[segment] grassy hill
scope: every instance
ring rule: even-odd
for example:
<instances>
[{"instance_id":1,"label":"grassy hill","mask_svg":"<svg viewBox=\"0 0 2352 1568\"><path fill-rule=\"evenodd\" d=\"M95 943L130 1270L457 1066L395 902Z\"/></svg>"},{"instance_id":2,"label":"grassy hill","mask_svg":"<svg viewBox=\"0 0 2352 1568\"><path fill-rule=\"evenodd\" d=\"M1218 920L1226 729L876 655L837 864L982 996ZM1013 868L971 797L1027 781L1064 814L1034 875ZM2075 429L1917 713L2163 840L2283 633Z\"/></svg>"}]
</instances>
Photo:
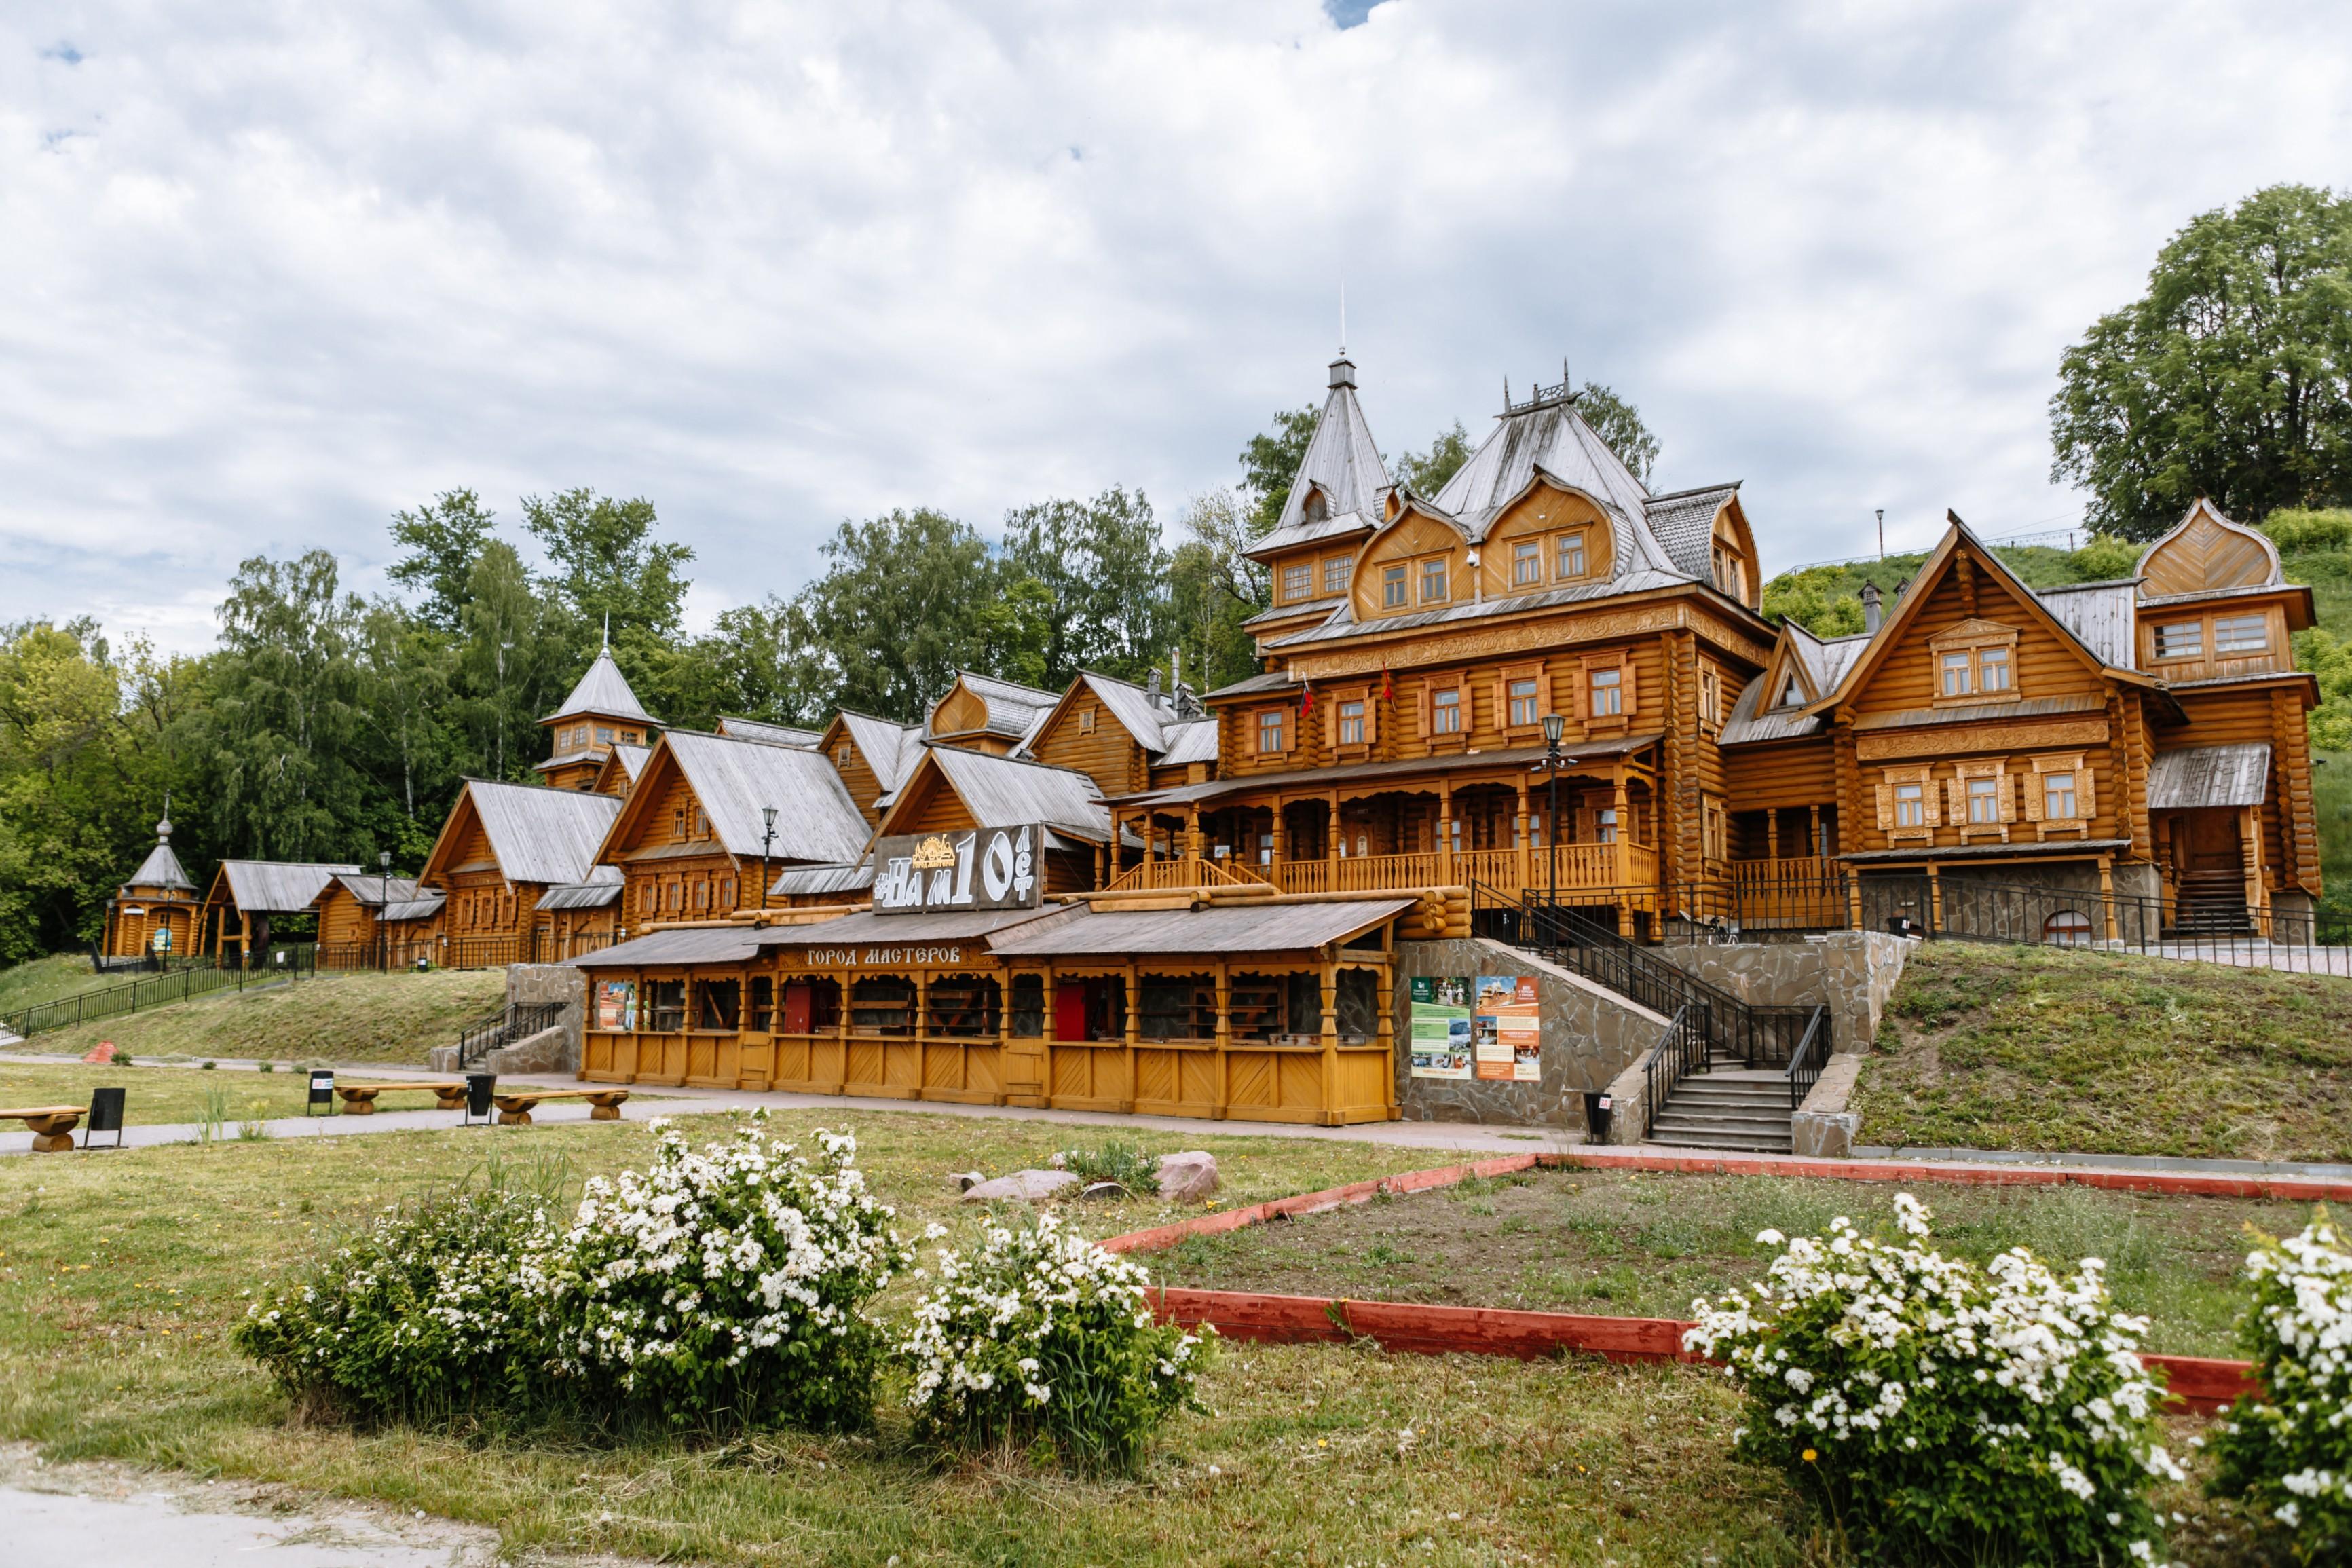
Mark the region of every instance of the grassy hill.
<instances>
[{"instance_id":1,"label":"grassy hill","mask_svg":"<svg viewBox=\"0 0 2352 1568\"><path fill-rule=\"evenodd\" d=\"M1945 940L1916 948L1890 1003L1853 1102L1864 1144L2337 1162L2352 1160L2352 980L2045 948L2006 948Z\"/></svg>"},{"instance_id":2,"label":"grassy hill","mask_svg":"<svg viewBox=\"0 0 2352 1568\"><path fill-rule=\"evenodd\" d=\"M310 1060L424 1063L429 1047L454 1043L460 1026L499 1004L505 991L502 970L325 975L257 990L221 993L142 1013L37 1035L24 1048L44 1054L82 1055L104 1039L142 1062L159 1058L258 1058L285 1062Z\"/></svg>"},{"instance_id":3,"label":"grassy hill","mask_svg":"<svg viewBox=\"0 0 2352 1568\"><path fill-rule=\"evenodd\" d=\"M60 953L0 969L0 1018L31 1006L121 983L128 975L96 973L86 955Z\"/></svg>"},{"instance_id":4,"label":"grassy hill","mask_svg":"<svg viewBox=\"0 0 2352 1568\"><path fill-rule=\"evenodd\" d=\"M2296 664L2318 676L2323 701L2310 720L2315 755L2314 791L2321 837L2323 876L2330 906L2352 910L2352 509L2276 512L2261 525L2279 548L2286 578L2313 587L2316 626L2295 637ZM1859 595L1864 582L1875 583L1891 605L1895 587L1916 573L1927 555L1917 553L1787 572L1765 584L1763 607L1773 619L1790 618L1821 636L1847 636L1864 629ZM2028 584L2039 588L2130 576L2142 546L2096 536L2081 549L2069 551L2042 546L2002 546L1995 551Z\"/></svg>"}]
</instances>

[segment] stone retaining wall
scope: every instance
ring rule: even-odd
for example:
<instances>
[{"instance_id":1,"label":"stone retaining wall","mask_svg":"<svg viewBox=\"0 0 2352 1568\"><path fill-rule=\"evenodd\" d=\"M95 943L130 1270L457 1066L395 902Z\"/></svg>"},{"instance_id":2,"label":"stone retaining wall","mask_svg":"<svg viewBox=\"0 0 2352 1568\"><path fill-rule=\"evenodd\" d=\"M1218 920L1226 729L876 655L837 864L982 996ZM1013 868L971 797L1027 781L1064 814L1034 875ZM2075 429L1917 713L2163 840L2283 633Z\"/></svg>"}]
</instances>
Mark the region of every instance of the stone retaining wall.
<instances>
[{"instance_id":1,"label":"stone retaining wall","mask_svg":"<svg viewBox=\"0 0 2352 1568\"><path fill-rule=\"evenodd\" d=\"M1885 1004L1900 974L1913 940L1879 931L1840 931L1783 942L1670 944L1654 950L1698 977L1755 1006L1829 1005L1834 1053L1865 1052L1875 1038Z\"/></svg>"}]
</instances>

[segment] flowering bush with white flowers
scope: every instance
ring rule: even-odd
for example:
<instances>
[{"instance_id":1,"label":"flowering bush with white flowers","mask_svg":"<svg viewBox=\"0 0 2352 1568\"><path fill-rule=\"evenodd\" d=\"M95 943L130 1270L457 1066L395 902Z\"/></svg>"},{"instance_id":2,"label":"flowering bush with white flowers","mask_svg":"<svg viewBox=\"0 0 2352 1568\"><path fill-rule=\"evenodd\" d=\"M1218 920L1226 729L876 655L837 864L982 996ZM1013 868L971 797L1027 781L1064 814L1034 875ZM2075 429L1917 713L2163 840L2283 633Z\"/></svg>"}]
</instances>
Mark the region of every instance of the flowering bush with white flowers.
<instances>
[{"instance_id":1,"label":"flowering bush with white flowers","mask_svg":"<svg viewBox=\"0 0 2352 1568\"><path fill-rule=\"evenodd\" d=\"M1907 1194L1896 1196L1898 1238L1864 1237L1841 1216L1825 1237L1759 1237L1782 1247L1764 1282L1693 1308L1700 1319L1685 1345L1722 1361L1748 1394L1748 1415L1737 1441L1743 1457L1780 1468L1823 1507L1855 1544L1885 1561L1943 1563L2116 1564L2154 1561L2161 1541L2148 1488L2183 1474L2155 1438L2160 1390L2135 1354L2146 1321L2113 1312L2097 1258L2063 1279L2021 1249L2001 1253L1982 1270L1929 1247L1929 1211Z\"/></svg>"},{"instance_id":2,"label":"flowering bush with white flowers","mask_svg":"<svg viewBox=\"0 0 2352 1568\"><path fill-rule=\"evenodd\" d=\"M914 1374L908 1403L925 1436L978 1446L1049 1439L1065 1459L1083 1468L1133 1471L1150 1431L1177 1410L1193 1405L1195 1375L1203 1359L1204 1337L1157 1321L1147 1301L1147 1270L1061 1228L1051 1214L1023 1229L991 1227L978 1254L940 1253L937 1287L919 1303L914 1329L898 1349Z\"/></svg>"},{"instance_id":3,"label":"flowering bush with white flowers","mask_svg":"<svg viewBox=\"0 0 2352 1568\"><path fill-rule=\"evenodd\" d=\"M2265 1394L2242 1397L2218 1426L2212 1444L2219 1462L2213 1488L2238 1498L2293 1532L2300 1559L2313 1563L2352 1560L2352 1248L2323 1208L2300 1235L2282 1240L2264 1237L2244 1266L2253 1300L2240 1329L2246 1348L2259 1363Z\"/></svg>"},{"instance_id":4,"label":"flowering bush with white flowers","mask_svg":"<svg viewBox=\"0 0 2352 1568\"><path fill-rule=\"evenodd\" d=\"M889 1225L894 1212L866 1192L851 1134L817 1130L811 1152L767 1137L758 1112L732 1139L695 1152L667 1125L648 1170L589 1181L572 1226L531 1280L548 1320L549 1357L586 1406L696 1427L751 1426L779 1420L815 1427L856 1426L871 1418L875 1378L887 1354L887 1336L864 1308L913 1258Z\"/></svg>"},{"instance_id":5,"label":"flowering bush with white flowers","mask_svg":"<svg viewBox=\"0 0 2352 1568\"><path fill-rule=\"evenodd\" d=\"M319 1398L357 1415L416 1417L488 1409L524 1396L538 1363L538 1312L525 1284L533 1259L556 1239L542 1194L497 1187L438 1196L384 1215L365 1235L341 1247L303 1284L264 1295L235 1331L234 1342L292 1394Z\"/></svg>"}]
</instances>

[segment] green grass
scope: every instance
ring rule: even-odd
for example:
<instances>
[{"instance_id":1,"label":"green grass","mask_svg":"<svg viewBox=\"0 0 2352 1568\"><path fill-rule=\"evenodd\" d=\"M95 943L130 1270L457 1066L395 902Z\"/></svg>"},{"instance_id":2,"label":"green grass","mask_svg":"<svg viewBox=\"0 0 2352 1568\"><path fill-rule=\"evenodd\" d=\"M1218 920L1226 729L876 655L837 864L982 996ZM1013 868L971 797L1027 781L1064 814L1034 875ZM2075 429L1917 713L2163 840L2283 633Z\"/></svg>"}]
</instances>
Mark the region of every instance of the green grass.
<instances>
[{"instance_id":1,"label":"green grass","mask_svg":"<svg viewBox=\"0 0 2352 1568\"><path fill-rule=\"evenodd\" d=\"M40 1033L26 1047L45 1054L81 1056L104 1040L141 1060L257 1058L286 1062L310 1060L425 1064L429 1047L455 1043L459 1026L501 1003L505 980L501 971L438 971L422 974L408 973L331 974L238 992L232 990L91 1024Z\"/></svg>"},{"instance_id":2,"label":"green grass","mask_svg":"<svg viewBox=\"0 0 2352 1568\"><path fill-rule=\"evenodd\" d=\"M1195 1237L1150 1260L1166 1282L1193 1287L1613 1315L1687 1318L1694 1297L1717 1295L1760 1279L1778 1250L1755 1240L1768 1226L1790 1235L1823 1233L1839 1215L1869 1230L1890 1225L1895 1187L1825 1181L1569 1171L1538 1173L1373 1203L1216 1237ZM2149 1349L2179 1354L2231 1354L2249 1223L2274 1234L2304 1226L2308 1205L2145 1195L2073 1187L1920 1186L1916 1192L1934 1210L1937 1247L1979 1263L2020 1245L2058 1266L2097 1256L2123 1310L2150 1317Z\"/></svg>"},{"instance_id":3,"label":"green grass","mask_svg":"<svg viewBox=\"0 0 2352 1568\"><path fill-rule=\"evenodd\" d=\"M1076 1564L1279 1563L1828 1565L1843 1559L1780 1480L1727 1458L1738 1407L1725 1380L1693 1368L1383 1355L1370 1348L1227 1345L1202 1384L1211 1414L1181 1415L1165 1431L1139 1479L1085 1481L1039 1468L1020 1454L945 1460L913 1447L893 1388L871 1434L820 1438L782 1431L718 1447L649 1439L608 1448L496 1432L307 1425L225 1342L251 1289L289 1274L389 1202L481 1172L486 1156L566 1159L582 1173L643 1162L651 1140L643 1127L575 1124L0 1161L0 1436L37 1442L51 1459L102 1457L322 1489L497 1527L509 1552L589 1553L746 1564ZM909 1229L936 1217L968 1237L980 1217L955 1199L950 1171L1042 1163L1067 1128L1009 1121L879 1114L855 1118L865 1170ZM1432 1163L1433 1152L1306 1140L1152 1135L1148 1147L1206 1146L1218 1154L1234 1203ZM1153 1222L1166 1205L1126 1200L1070 1211L1094 1235ZM2180 1488L2169 1499L2204 1526L2211 1507ZM1500 1202L1508 1185L1486 1183L1467 1202ZM2200 1565L2230 1561L2191 1543L2182 1555ZM802 1130L821 1119L794 1112L777 1123ZM912 1281L883 1303L902 1313Z\"/></svg>"},{"instance_id":4,"label":"green grass","mask_svg":"<svg viewBox=\"0 0 2352 1568\"><path fill-rule=\"evenodd\" d=\"M1853 1099L1864 1144L2336 1162L2352 1159L2352 980L2042 948L2001 948L1946 940L1916 948L1894 994Z\"/></svg>"},{"instance_id":5,"label":"green grass","mask_svg":"<svg viewBox=\"0 0 2352 1568\"><path fill-rule=\"evenodd\" d=\"M307 1097L307 1078L299 1072L206 1071L194 1068L96 1067L0 1062L0 1103L12 1106L88 1104L94 1087L121 1085L126 1089L125 1120L131 1126L186 1123L202 1120L210 1095L225 1096L230 1121L302 1115ZM409 1096L385 1101L388 1109L416 1109L433 1104L427 1096Z\"/></svg>"},{"instance_id":6,"label":"green grass","mask_svg":"<svg viewBox=\"0 0 2352 1568\"><path fill-rule=\"evenodd\" d=\"M85 955L64 953L18 963L0 970L0 1017L31 1006L134 979L132 974L98 974Z\"/></svg>"}]
</instances>

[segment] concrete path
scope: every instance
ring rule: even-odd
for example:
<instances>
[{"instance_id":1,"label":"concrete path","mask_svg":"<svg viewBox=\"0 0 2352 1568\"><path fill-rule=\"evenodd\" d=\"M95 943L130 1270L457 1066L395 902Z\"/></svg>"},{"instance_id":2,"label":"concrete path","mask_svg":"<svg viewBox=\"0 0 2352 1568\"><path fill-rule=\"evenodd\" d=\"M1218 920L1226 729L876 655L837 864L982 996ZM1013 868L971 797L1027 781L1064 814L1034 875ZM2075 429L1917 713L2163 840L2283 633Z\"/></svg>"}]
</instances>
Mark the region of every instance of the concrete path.
<instances>
[{"instance_id":1,"label":"concrete path","mask_svg":"<svg viewBox=\"0 0 2352 1568\"><path fill-rule=\"evenodd\" d=\"M499 1562L497 1531L257 1484L214 1481L106 1463L43 1464L28 1444L0 1446L0 1560L10 1563L171 1564L173 1568L486 1568Z\"/></svg>"}]
</instances>

